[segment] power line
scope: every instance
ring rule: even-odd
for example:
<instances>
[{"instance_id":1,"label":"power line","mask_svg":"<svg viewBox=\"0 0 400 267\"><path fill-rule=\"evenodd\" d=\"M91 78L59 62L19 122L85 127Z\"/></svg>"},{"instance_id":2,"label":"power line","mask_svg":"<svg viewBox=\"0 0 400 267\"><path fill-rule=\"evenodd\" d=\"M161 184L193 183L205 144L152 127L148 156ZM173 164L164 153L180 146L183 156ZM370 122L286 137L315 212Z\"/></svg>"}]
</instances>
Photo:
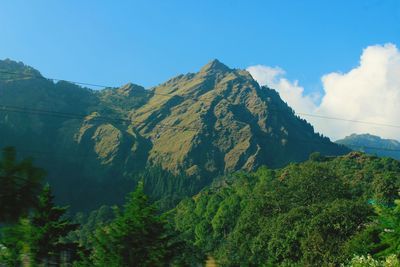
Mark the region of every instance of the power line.
<instances>
[{"instance_id":1,"label":"power line","mask_svg":"<svg viewBox=\"0 0 400 267\"><path fill-rule=\"evenodd\" d=\"M8 71L0 70L0 73L6 74L17 75L24 77L42 79L42 80L61 81L67 82L73 84L87 86L103 88L105 89L110 88L119 88L115 86L97 84L91 83L74 81L56 78L44 77L40 75L30 74L26 73L21 73ZM150 95L157 95L171 97L178 96L183 97L183 96L175 94L161 93L156 92L147 90L145 88L145 91L141 91L145 94ZM207 100L207 98L203 99L195 98L191 97L190 99L198 101L202 101ZM135 93L139 94L142 92L137 92Z\"/></svg>"},{"instance_id":2,"label":"power line","mask_svg":"<svg viewBox=\"0 0 400 267\"><path fill-rule=\"evenodd\" d=\"M40 109L32 108L28 108L15 106L5 105L0 105L0 111L5 111L25 113L31 113L35 115L47 115L57 117L75 119L85 119L92 114L81 114L65 112L52 111ZM360 123L378 126L390 127L395 128L400 128L400 125L393 125L362 121L356 120L343 119L318 115L305 113L296 113L305 116L309 116L321 118L326 119L338 120L356 123ZM91 120L96 120L109 121L131 123L142 123L145 121L129 120L130 119L115 118L107 116L100 115ZM279 109L269 108L269 110L274 111L283 111L283 109ZM170 126L173 127L178 127L176 126ZM190 130L194 130L193 128Z\"/></svg>"},{"instance_id":3,"label":"power line","mask_svg":"<svg viewBox=\"0 0 400 267\"><path fill-rule=\"evenodd\" d=\"M70 119L84 120L93 114L85 114L87 115L71 113L51 111L38 109L24 108L14 106L10 106L0 105L0 112L9 112L26 114L31 115L42 115L55 117L59 118ZM134 120L118 118L114 118L106 116L96 116L89 121L105 121L105 122L109 121L117 123L138 123L138 124L146 122L142 120ZM178 126L174 125L158 124L157 127L164 128L176 129L188 131L196 131L200 128L188 127Z\"/></svg>"},{"instance_id":4,"label":"power line","mask_svg":"<svg viewBox=\"0 0 400 267\"><path fill-rule=\"evenodd\" d=\"M305 116L314 117L318 118L334 120L345 121L355 123L359 123L372 125L388 127L396 128L400 128L400 125L387 124L383 123L371 122L358 120L346 119L334 117L320 115L314 114L305 113L297 112L295 113L297 114Z\"/></svg>"},{"instance_id":5,"label":"power line","mask_svg":"<svg viewBox=\"0 0 400 267\"><path fill-rule=\"evenodd\" d=\"M65 112L53 111L45 110L41 109L20 107L16 106L4 105L0 105L0 112L8 112L21 113L31 115L44 115L68 119L77 119L81 120L87 118L93 114L81 114ZM91 121L109 121L117 123L144 123L145 121L116 118L111 117L107 116L99 115L91 119ZM159 124L158 126L164 128L180 129L183 130L195 131L199 130L198 128L166 125L164 124ZM400 127L395 125L389 125L392 127ZM307 115L317 116L318 115L308 114ZM390 126L388 125L379 125L382 126ZM374 123L368 123L370 124L376 124ZM269 110L274 110L273 108ZM361 122L360 120L356 122ZM369 122L362 122L367 123Z\"/></svg>"},{"instance_id":6,"label":"power line","mask_svg":"<svg viewBox=\"0 0 400 267\"><path fill-rule=\"evenodd\" d=\"M58 117L70 119L85 119L88 115L76 114L72 113L56 112L46 110L21 108L14 106L8 106L0 105L0 111L13 112L21 113L31 115L45 115ZM93 119L94 120L109 121L111 120L117 122L125 122L129 123L133 122L140 123L146 122L145 121L122 119L117 119L110 117L100 116ZM199 128L178 126L164 125L158 125L158 127L175 129L193 131L197 131L202 130ZM353 145L349 145L346 147L357 147L365 149L369 149L391 151L398 152L400 149L392 149L377 147L363 146ZM298 139L294 138L288 138L291 140L302 142L312 143L307 140ZM325 144L322 142L311 142L317 144ZM338 145L343 145L342 143Z\"/></svg>"},{"instance_id":7,"label":"power line","mask_svg":"<svg viewBox=\"0 0 400 267\"><path fill-rule=\"evenodd\" d=\"M0 105L0 111L5 111L21 113L27 114L38 115L45 115L63 118L78 119L84 119L93 114L83 114L64 112L46 110L33 108L20 107L16 106L6 105ZM98 116L94 119L99 120L111 121L120 122L127 122L130 120L125 119L109 117L110 116Z\"/></svg>"},{"instance_id":8,"label":"power line","mask_svg":"<svg viewBox=\"0 0 400 267\"><path fill-rule=\"evenodd\" d=\"M351 144L352 145L346 145L338 143L335 144L338 144L343 145L350 148L351 149L353 147L364 149L375 150L379 150L393 152L400 152L400 149L393 149L381 147L375 147L359 145L355 145Z\"/></svg>"},{"instance_id":9,"label":"power line","mask_svg":"<svg viewBox=\"0 0 400 267\"><path fill-rule=\"evenodd\" d=\"M97 84L82 82L71 81L57 78L46 78L40 75L35 74L31 73L24 73L8 71L4 70L0 70L0 73L14 75L16 75L29 78L34 78L46 80L61 81L63 81L75 84L88 86L106 88L113 88L113 86L110 86Z\"/></svg>"},{"instance_id":10,"label":"power line","mask_svg":"<svg viewBox=\"0 0 400 267\"><path fill-rule=\"evenodd\" d=\"M330 145L335 144L341 146L343 146L352 150L357 150L352 148L359 148L361 150L376 150L392 152L400 152L400 149L395 149L380 147L369 146L361 145L355 145L351 144L348 145L340 143L329 141L331 143L318 142L306 140L295 138L291 138L291 140L294 140L299 142L308 143L312 143L322 145Z\"/></svg>"},{"instance_id":11,"label":"power line","mask_svg":"<svg viewBox=\"0 0 400 267\"><path fill-rule=\"evenodd\" d=\"M354 119L348 119L315 114L300 112L295 112L295 114L308 117L312 117L331 120L351 122L354 123L358 123L377 126L383 127L400 128L400 125L397 125L389 123L383 123L367 121L360 120ZM105 88L118 88L113 86L97 84L82 82L73 81L56 78L46 78L40 75L31 74L25 73L13 72L4 70L0 70L0 73L16 75L40 79L58 81L65 81L73 84L89 86ZM146 90L144 93L151 95L157 95L169 97L179 96L187 99L191 99L197 101L203 101L208 99L206 98L201 99L193 97L185 97L181 95L164 93L159 93L151 91ZM269 108L269 110L275 110L270 108Z\"/></svg>"},{"instance_id":12,"label":"power line","mask_svg":"<svg viewBox=\"0 0 400 267\"><path fill-rule=\"evenodd\" d=\"M321 141L321 142L312 141L298 138L288 138L292 141L300 142L301 143L316 144L320 145L331 146L335 144L337 145L346 147L350 149L353 147L357 147L363 149L368 149L382 151L396 152L400 152L400 149L393 149L378 147L365 146L357 145L349 145L347 146L342 144L334 143L329 142L329 143ZM77 158L82 159L86 159L88 156L87 152L83 155L77 155L75 154L80 152L78 151L74 151L73 154L61 153L61 154L56 152L46 151L35 150L17 149L18 152L26 153L31 154L31 153L36 154L43 155L41 156L51 155L52 157L67 158L67 157L77 159ZM354 150L356 149L351 149Z\"/></svg>"},{"instance_id":13,"label":"power line","mask_svg":"<svg viewBox=\"0 0 400 267\"><path fill-rule=\"evenodd\" d=\"M45 110L21 108L13 106L0 106L0 111L13 112L21 113L31 115L45 115L58 117L70 119L84 119L89 115L83 115L71 113L55 112ZM351 149L357 147L361 149L379 150L386 151L396 152L400 152L400 149L393 149L380 147L376 147L356 145L349 145L339 144L335 144L345 146ZM311 141L297 138L289 137L287 141L295 141L303 143L309 143L321 145L328 145L330 146L334 143L326 143L321 140L321 142ZM193 128L176 126L164 125L158 125L158 127L162 128L166 128L191 131L197 131L201 128ZM139 121L124 119L117 119L109 117L103 117L99 116L97 119L106 121L109 120L113 120L117 122L133 122L142 123L146 121ZM39 154L55 154L51 152L46 152L34 150L24 150L23 152Z\"/></svg>"}]
</instances>

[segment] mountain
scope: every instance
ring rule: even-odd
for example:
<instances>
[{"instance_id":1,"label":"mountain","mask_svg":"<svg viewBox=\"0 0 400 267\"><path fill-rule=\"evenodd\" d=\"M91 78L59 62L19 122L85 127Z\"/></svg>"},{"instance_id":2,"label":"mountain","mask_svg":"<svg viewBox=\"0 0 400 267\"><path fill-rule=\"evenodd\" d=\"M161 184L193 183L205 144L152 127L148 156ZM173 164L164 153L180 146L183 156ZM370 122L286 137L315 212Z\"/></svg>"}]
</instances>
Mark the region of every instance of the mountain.
<instances>
[{"instance_id":1,"label":"mountain","mask_svg":"<svg viewBox=\"0 0 400 267\"><path fill-rule=\"evenodd\" d=\"M157 191L157 198L162 197L166 192L186 195L195 193L208 184L217 176L239 170L253 170L264 164L273 168L283 166L288 163L306 160L310 153L317 151L324 155L338 155L348 152L347 148L333 143L327 138L315 133L313 127L304 120L294 115L293 111L279 96L275 90L265 87L260 87L246 70L231 69L217 60L211 61L198 72L181 75L148 90L136 84L127 84L119 88L106 88L102 90L93 90L81 87L65 81L54 82L43 77L40 72L26 65L9 60L0 61L0 146L15 145L22 156L31 155L48 171L49 180L60 202L84 209L90 209L97 205L122 201L126 192L131 191L135 180L142 176L147 177L147 191L152 195ZM150 169L152 174L143 174Z\"/></svg>"},{"instance_id":2,"label":"mountain","mask_svg":"<svg viewBox=\"0 0 400 267\"><path fill-rule=\"evenodd\" d=\"M274 170L263 167L252 173L243 172L222 177L193 197L183 199L172 212L176 226L185 240L189 240L196 247L196 251L213 256L220 266L339 266L358 254L378 253L382 248L376 245L380 241L376 228L377 224L372 203L380 203L384 206L391 206L397 197L400 184L400 162L389 158L380 158L357 152L352 152L347 155L339 157L321 158L300 163L291 164L281 169Z\"/></svg>"},{"instance_id":3,"label":"mountain","mask_svg":"<svg viewBox=\"0 0 400 267\"><path fill-rule=\"evenodd\" d=\"M336 141L336 143L344 145L348 147L353 150L360 151L370 154L375 154L379 156L391 157L395 159L400 160L400 142L396 140L390 139L384 139L378 136L373 135L369 134L353 134L342 139Z\"/></svg>"}]
</instances>

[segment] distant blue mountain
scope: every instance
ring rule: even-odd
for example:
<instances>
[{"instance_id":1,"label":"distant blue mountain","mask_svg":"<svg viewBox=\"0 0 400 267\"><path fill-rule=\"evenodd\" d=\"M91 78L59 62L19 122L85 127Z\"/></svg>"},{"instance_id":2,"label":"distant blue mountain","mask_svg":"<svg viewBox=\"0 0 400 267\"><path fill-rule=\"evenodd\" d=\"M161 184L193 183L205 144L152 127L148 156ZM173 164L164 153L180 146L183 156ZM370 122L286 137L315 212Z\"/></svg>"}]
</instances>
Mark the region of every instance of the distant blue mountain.
<instances>
[{"instance_id":1,"label":"distant blue mountain","mask_svg":"<svg viewBox=\"0 0 400 267\"><path fill-rule=\"evenodd\" d=\"M390 157L400 160L400 142L396 140L390 139L384 139L378 136L373 135L369 134L353 134L342 139L338 140L337 139L336 143L344 145L354 150L360 151L371 154L375 154L379 156L383 156Z\"/></svg>"}]
</instances>

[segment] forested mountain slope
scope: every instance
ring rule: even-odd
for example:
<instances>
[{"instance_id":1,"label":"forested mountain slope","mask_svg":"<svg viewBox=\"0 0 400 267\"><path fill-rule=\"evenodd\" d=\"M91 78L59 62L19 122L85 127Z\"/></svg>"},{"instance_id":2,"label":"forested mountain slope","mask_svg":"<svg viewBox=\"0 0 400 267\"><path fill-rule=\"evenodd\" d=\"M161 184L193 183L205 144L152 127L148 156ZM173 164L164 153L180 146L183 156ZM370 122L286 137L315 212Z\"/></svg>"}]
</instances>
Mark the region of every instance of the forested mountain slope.
<instances>
[{"instance_id":1,"label":"forested mountain slope","mask_svg":"<svg viewBox=\"0 0 400 267\"><path fill-rule=\"evenodd\" d=\"M326 158L314 155L312 160L298 164L291 164L279 170L274 170L263 167L253 173L243 173L222 177L211 186L193 197L183 200L173 211L175 225L185 239L189 240L206 255L213 255L222 266L337 266L348 261L355 255L375 254L386 247L377 245L380 241L379 232L375 228L373 204L392 207L400 186L400 162L389 158L379 158L355 152L335 158Z\"/></svg>"},{"instance_id":2,"label":"forested mountain slope","mask_svg":"<svg viewBox=\"0 0 400 267\"><path fill-rule=\"evenodd\" d=\"M153 173L160 173L158 177L151 176L146 184L147 192L161 197L168 193L193 194L212 181L215 176L239 170L254 170L260 166L280 167L290 162L304 161L311 152L318 151L325 155L337 155L345 153L347 149L314 132L310 124L294 115L293 110L284 103L275 90L265 87L260 87L246 71L229 68L215 59L205 66L199 72L180 75L158 86L147 89L130 83L119 88L106 88L102 90L92 90L63 81L55 82L45 78L36 70L26 65L9 60L0 61L0 146L15 146L23 156L30 155L36 158L38 164L48 170L48 178L59 201L71 204L73 208L89 209L101 204L122 202L126 192L130 192L135 181L131 177L151 168Z\"/></svg>"}]
</instances>

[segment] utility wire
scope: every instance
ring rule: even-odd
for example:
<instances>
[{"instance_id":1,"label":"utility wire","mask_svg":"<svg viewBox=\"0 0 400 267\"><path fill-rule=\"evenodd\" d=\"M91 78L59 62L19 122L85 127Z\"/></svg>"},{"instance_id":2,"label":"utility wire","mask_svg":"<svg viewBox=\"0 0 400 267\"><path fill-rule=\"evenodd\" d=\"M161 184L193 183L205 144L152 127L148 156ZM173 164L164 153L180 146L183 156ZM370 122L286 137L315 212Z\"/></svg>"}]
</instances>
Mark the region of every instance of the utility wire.
<instances>
[{"instance_id":1,"label":"utility wire","mask_svg":"<svg viewBox=\"0 0 400 267\"><path fill-rule=\"evenodd\" d=\"M375 150L379 151L396 152L400 152L400 149L394 149L379 147L370 146L356 145L346 145L338 143L323 142L323 141L319 142L313 141L297 138L292 138L292 137L288 139L290 140L288 141L295 141L301 143L314 144L327 146L331 146L335 144L339 146L341 146L349 148L349 149L356 148L365 152L365 150ZM75 154L79 152L78 151L74 151L72 155L65 153L59 153L48 151L32 150L22 149L17 149L18 153L19 152L30 154L35 154L44 155L42 156L50 155L53 157L59 157L64 158L71 157L75 159L78 158L87 158L88 154L81 155L77 155Z\"/></svg>"},{"instance_id":2,"label":"utility wire","mask_svg":"<svg viewBox=\"0 0 400 267\"><path fill-rule=\"evenodd\" d=\"M37 115L47 115L57 117L75 119L85 119L92 114L81 114L65 112L52 111L40 109L33 108L29 108L7 105L0 105L0 112L3 111L15 112L24 113L29 113ZM396 128L400 128L400 125L393 125L362 121L357 120L353 120L343 119L331 117L321 116L313 114L299 113L296 114L305 115L321 118L328 118L334 120L338 120L356 123L361 123L379 126ZM92 120L108 121L112 121L118 123L124 122L127 123L142 123L146 121L131 120L119 118L115 118L107 116L99 115ZM277 109L269 108L270 111L280 111ZM175 128L179 126L177 126L170 126ZM193 128L189 128L192 130L197 130ZM183 128L188 129L187 126Z\"/></svg>"},{"instance_id":3,"label":"utility wire","mask_svg":"<svg viewBox=\"0 0 400 267\"><path fill-rule=\"evenodd\" d=\"M32 115L41 115L50 116L67 119L85 119L92 114L79 114L66 112L52 111L33 108L29 108L6 105L0 105L0 112L11 112ZM353 123L359 123L385 127L400 128L400 126L391 124L371 122L356 120L339 118L307 113L296 112L298 115L332 120L352 122ZM53 157L61 157L65 158L68 156L75 158L82 158L81 163L85 162L88 155L87 150L84 155L71 155L63 153L61 154L48 151L49 152L34 150L27 150L23 149L17 151L24 153L44 155L42 156L50 155ZM111 86L89 83L72 81L55 78L46 78L40 75L28 74L23 74L23 76L33 78L57 81L65 81L73 84L86 86L106 88L117 88ZM362 150L372 150L394 152L400 152L400 149L392 149L388 148L354 145L335 144L347 147L351 149L358 148ZM141 121L117 118L106 116L97 116L90 121L96 120L105 121L112 121L118 123L143 123L146 121ZM288 141L295 141L305 143L311 143L321 145L332 146L333 143L327 143L322 140L319 142L312 141L295 138L288 138ZM200 129L192 128L159 124L156 126L162 128L177 129L187 131L197 131ZM179 96L170 94L153 92L149 90L148 95L158 95L170 97ZM21 75L21 73L0 70L0 73L15 75ZM200 101L204 101L206 99L193 98L189 99ZM275 110L270 108L267 110Z\"/></svg>"},{"instance_id":4,"label":"utility wire","mask_svg":"<svg viewBox=\"0 0 400 267\"><path fill-rule=\"evenodd\" d=\"M303 116L332 120L350 122L377 126L386 127L396 128L400 128L400 125L397 125L389 123L383 123L367 121L352 119L348 119L315 114L300 112L295 112L295 114ZM31 74L25 73L13 72L4 70L0 70L0 73L6 74L17 75L22 76L47 80L60 81L65 81L73 84L89 86L105 88L118 88L111 86L107 85L95 84L91 83L81 82L66 80L55 78L46 78L40 75ZM151 95L157 95L171 97L177 96L198 101L203 101L208 99L206 98L201 99L192 97L188 98L181 95L164 93L159 93L150 91L144 93Z\"/></svg>"},{"instance_id":5,"label":"utility wire","mask_svg":"<svg viewBox=\"0 0 400 267\"><path fill-rule=\"evenodd\" d=\"M348 145L348 146L341 144L339 144L335 143L338 145L345 146L349 148L357 148L364 149L377 150L393 152L400 152L400 149L394 149L379 147L366 146L356 145ZM319 142L302 139L290 137L288 137L288 141L294 141L302 143L316 144L321 145L332 146L332 143L328 143L323 141ZM26 111L28 110L9 110L2 108L0 108L0 112L2 111L22 113L27 113L30 115L49 115L53 116L60 117L59 114L39 114L33 114L29 112ZM182 127L163 125L158 125L159 127L164 128L169 128L182 130L195 131L200 130L200 128L192 128ZM18 150L21 152L48 155L54 155L54 152L47 152L35 150ZM61 116L61 118L66 118L71 119L71 117L70 116L66 117L65 116ZM76 118L77 117L72 117L72 119L82 119L82 117ZM55 156L61 156L56 153ZM130 120L126 121L130 122Z\"/></svg>"},{"instance_id":6,"label":"utility wire","mask_svg":"<svg viewBox=\"0 0 400 267\"><path fill-rule=\"evenodd\" d=\"M62 118L73 119L84 119L89 115L83 115L70 113L56 112L34 109L19 108L14 106L4 106L0 105L0 111L21 113L31 115L45 115L58 117ZM393 149L387 148L366 146L352 145L348 145L348 147L357 147L363 149L381 150L388 151L399 152L400 149ZM142 123L146 121L139 121L124 119L116 119L109 117L99 117L93 119L96 120L107 121L111 120L117 122L133 122ZM197 131L201 128L194 128L184 127L165 125L161 125L157 125L162 128L167 128L183 130L192 131ZM321 144L326 144L323 142L311 142L307 140L289 137L290 140L295 141L306 143ZM35 112L40 111L39 114ZM325 145L331 145L330 143ZM339 144L345 146L347 145Z\"/></svg>"},{"instance_id":7,"label":"utility wire","mask_svg":"<svg viewBox=\"0 0 400 267\"><path fill-rule=\"evenodd\" d=\"M89 86L94 87L105 88L103 89L110 88L120 88L115 86L97 84L82 82L80 82L68 80L56 78L44 77L40 75L31 74L27 73L21 73L2 70L0 70L0 73L6 74L17 75L28 78L33 78L45 80L56 81L62 81L77 85ZM161 93L156 92L148 90L146 90L142 93L149 95L157 95L171 97L178 96L183 97L185 96L175 94ZM195 98L191 97L190 99L194 100L201 101L207 100L207 98L203 99ZM142 92L135 92L139 94Z\"/></svg>"},{"instance_id":8,"label":"utility wire","mask_svg":"<svg viewBox=\"0 0 400 267\"><path fill-rule=\"evenodd\" d=\"M96 87L107 88L113 88L113 86L110 86L97 84L82 82L71 81L57 78L46 78L43 76L31 73L25 73L15 72L4 70L0 70L0 73L4 74L17 75L22 77L31 78L35 78L44 80L63 81L71 83L80 85Z\"/></svg>"},{"instance_id":9,"label":"utility wire","mask_svg":"<svg viewBox=\"0 0 400 267\"><path fill-rule=\"evenodd\" d=\"M321 115L313 114L306 113L296 112L296 114L304 116L314 117L324 119L334 120L350 122L355 123L367 124L372 125L379 126L396 128L400 128L400 125L396 125L390 124L381 123L365 121L358 120L346 119L334 117L325 116Z\"/></svg>"},{"instance_id":10,"label":"utility wire","mask_svg":"<svg viewBox=\"0 0 400 267\"><path fill-rule=\"evenodd\" d=\"M13 106L0 105L0 112L5 112L20 113L30 115L41 115L54 117L68 119L84 120L91 116L91 114L85 114L87 115L62 112L56 112L45 110L38 109L24 108ZM128 119L116 118L105 116L97 116L89 121L101 121L119 123L135 123L139 124L144 123L147 121L139 120L132 120ZM157 127L164 128L176 129L190 131L196 131L200 128L178 126L161 124L158 124Z\"/></svg>"},{"instance_id":11,"label":"utility wire","mask_svg":"<svg viewBox=\"0 0 400 267\"><path fill-rule=\"evenodd\" d=\"M360 145L356 145L350 144L352 145L346 145L338 143L335 144L339 144L345 146L349 148L355 147L356 148L364 149L375 150L379 150L393 152L400 152L400 149L393 149L380 147L366 146Z\"/></svg>"}]
</instances>

